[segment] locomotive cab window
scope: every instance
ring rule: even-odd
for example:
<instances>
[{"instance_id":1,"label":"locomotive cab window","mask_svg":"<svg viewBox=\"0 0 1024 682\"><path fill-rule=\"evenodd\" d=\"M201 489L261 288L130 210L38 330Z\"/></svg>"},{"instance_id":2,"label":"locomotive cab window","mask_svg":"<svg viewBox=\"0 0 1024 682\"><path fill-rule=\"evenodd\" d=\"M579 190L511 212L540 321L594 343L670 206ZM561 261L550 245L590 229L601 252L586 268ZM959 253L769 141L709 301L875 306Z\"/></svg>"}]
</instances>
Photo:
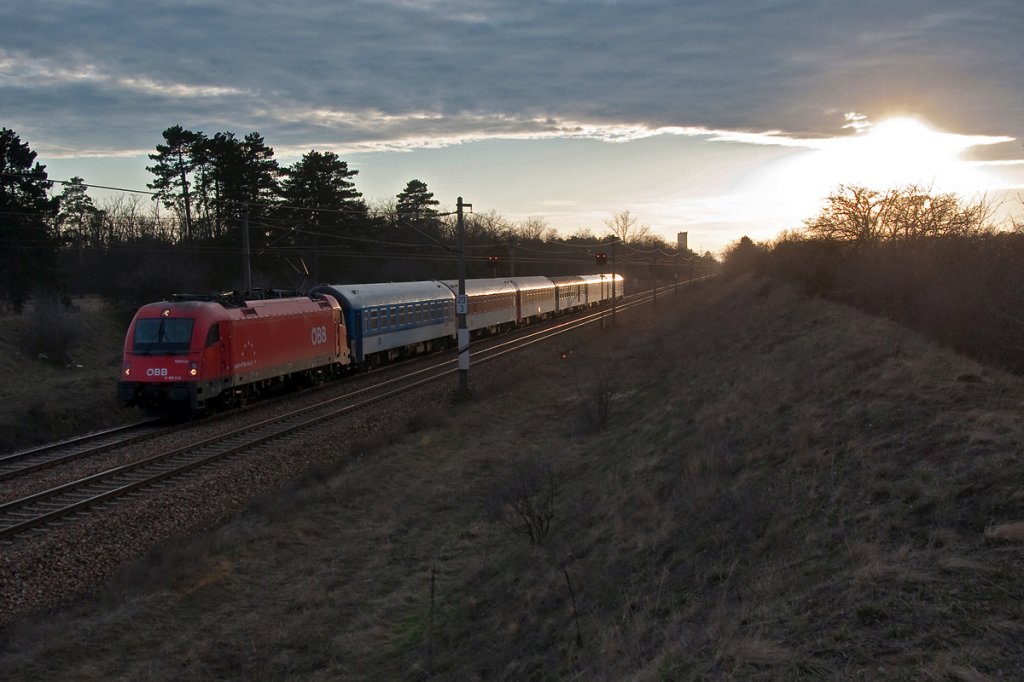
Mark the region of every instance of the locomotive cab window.
<instances>
[{"instance_id":1,"label":"locomotive cab window","mask_svg":"<svg viewBox=\"0 0 1024 682\"><path fill-rule=\"evenodd\" d=\"M133 340L133 350L137 353L176 353L189 351L192 332L194 323L194 319L159 318L137 319Z\"/></svg>"},{"instance_id":2,"label":"locomotive cab window","mask_svg":"<svg viewBox=\"0 0 1024 682\"><path fill-rule=\"evenodd\" d=\"M205 345L207 348L212 346L219 342L220 338L219 331L219 325L215 323L210 327L207 335Z\"/></svg>"}]
</instances>

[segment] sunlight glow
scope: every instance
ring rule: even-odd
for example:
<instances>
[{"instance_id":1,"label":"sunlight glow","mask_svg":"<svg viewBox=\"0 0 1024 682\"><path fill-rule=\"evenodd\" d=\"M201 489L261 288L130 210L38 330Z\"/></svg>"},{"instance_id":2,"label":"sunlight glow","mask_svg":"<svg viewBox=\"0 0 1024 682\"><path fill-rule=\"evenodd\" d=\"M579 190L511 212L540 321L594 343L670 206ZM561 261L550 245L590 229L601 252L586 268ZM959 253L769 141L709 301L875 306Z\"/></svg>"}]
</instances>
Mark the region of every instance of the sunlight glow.
<instances>
[{"instance_id":1,"label":"sunlight glow","mask_svg":"<svg viewBox=\"0 0 1024 682\"><path fill-rule=\"evenodd\" d=\"M929 192L941 193L950 192L969 200L997 196L1008 187L1005 172L1000 172L999 162L981 162L966 159L968 152L982 146L1002 144L1014 141L1012 137L957 134L938 130L918 118L896 117L874 122L860 113L847 113L843 134L825 138L791 137L769 133L748 133L738 137L711 139L730 142L785 147L791 151L735 176L729 192L712 194L701 202L699 196L678 197L674 206L665 207L666 213L685 215L691 232L719 233L728 226L756 240L771 239L784 230L798 229L820 211L827 197L843 184L864 186L881 191L915 185Z\"/></svg>"},{"instance_id":2,"label":"sunlight glow","mask_svg":"<svg viewBox=\"0 0 1024 682\"><path fill-rule=\"evenodd\" d=\"M840 138L824 160L838 171L848 174L851 182L881 189L899 185L918 184L927 186L950 183L962 186L970 171L960 158L963 151L976 144L970 137L939 132L912 118L893 118L882 122L851 138Z\"/></svg>"},{"instance_id":3,"label":"sunlight glow","mask_svg":"<svg viewBox=\"0 0 1024 682\"><path fill-rule=\"evenodd\" d=\"M963 158L964 152L974 147L1005 142L1012 138L963 135L939 131L916 118L899 117L872 124L857 120L856 134L807 142L811 149L775 168L762 189L787 197L786 201L795 211L799 206L808 218L824 198L841 184L864 186L882 191L914 184L934 192L951 192L964 196L984 193L998 183L984 168Z\"/></svg>"}]
</instances>

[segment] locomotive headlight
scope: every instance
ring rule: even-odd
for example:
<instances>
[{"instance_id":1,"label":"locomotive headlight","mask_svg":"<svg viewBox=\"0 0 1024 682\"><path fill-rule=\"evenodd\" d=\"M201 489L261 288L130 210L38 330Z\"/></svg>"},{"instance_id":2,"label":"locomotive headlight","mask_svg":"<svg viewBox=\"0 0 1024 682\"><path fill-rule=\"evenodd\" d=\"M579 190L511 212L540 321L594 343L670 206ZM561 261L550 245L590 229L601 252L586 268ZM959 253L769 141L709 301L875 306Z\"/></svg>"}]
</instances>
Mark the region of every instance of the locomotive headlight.
<instances>
[{"instance_id":1,"label":"locomotive headlight","mask_svg":"<svg viewBox=\"0 0 1024 682\"><path fill-rule=\"evenodd\" d=\"M189 374L193 377L197 376L198 372L197 368L197 364L193 362L190 366Z\"/></svg>"},{"instance_id":2,"label":"locomotive headlight","mask_svg":"<svg viewBox=\"0 0 1024 682\"><path fill-rule=\"evenodd\" d=\"M124 367L123 373L125 377L129 377L131 373L131 368L130 364L126 364Z\"/></svg>"}]
</instances>

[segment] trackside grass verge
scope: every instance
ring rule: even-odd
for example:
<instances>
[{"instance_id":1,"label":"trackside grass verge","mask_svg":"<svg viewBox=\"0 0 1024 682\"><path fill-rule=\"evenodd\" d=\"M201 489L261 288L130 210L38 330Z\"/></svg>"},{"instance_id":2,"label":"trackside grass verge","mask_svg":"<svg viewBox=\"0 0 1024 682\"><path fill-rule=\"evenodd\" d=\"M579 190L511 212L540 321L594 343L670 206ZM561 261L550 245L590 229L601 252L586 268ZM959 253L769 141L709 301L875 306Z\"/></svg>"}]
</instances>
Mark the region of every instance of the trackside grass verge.
<instances>
[{"instance_id":1,"label":"trackside grass verge","mask_svg":"<svg viewBox=\"0 0 1024 682\"><path fill-rule=\"evenodd\" d=\"M426 406L399 437L368 441L335 468L313 473L285 494L261 501L217 531L169 544L70 609L17 623L4 633L0 673L10 680L400 679L859 680L994 680L1024 678L1024 423L1024 381L949 353L894 324L757 279L741 279L658 299L659 319L623 316L614 330L583 332L557 350L538 350L498 378L474 385L475 398L456 407Z\"/></svg>"},{"instance_id":2,"label":"trackside grass verge","mask_svg":"<svg viewBox=\"0 0 1024 682\"><path fill-rule=\"evenodd\" d=\"M36 303L21 316L0 315L0 454L127 422L141 417L136 412L120 408L116 400L115 389L125 331L131 314L91 298L70 309L58 303L45 301Z\"/></svg>"}]
</instances>

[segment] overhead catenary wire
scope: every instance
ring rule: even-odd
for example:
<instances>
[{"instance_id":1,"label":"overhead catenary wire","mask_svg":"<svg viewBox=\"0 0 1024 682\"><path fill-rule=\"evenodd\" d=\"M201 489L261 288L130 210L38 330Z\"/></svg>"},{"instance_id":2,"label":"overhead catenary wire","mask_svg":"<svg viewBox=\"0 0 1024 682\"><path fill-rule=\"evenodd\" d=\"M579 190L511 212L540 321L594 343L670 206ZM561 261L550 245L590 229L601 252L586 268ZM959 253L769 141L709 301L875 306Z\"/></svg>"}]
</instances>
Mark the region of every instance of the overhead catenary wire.
<instances>
[{"instance_id":1,"label":"overhead catenary wire","mask_svg":"<svg viewBox=\"0 0 1024 682\"><path fill-rule=\"evenodd\" d=\"M340 234L328 230L371 228L380 223L374 220L321 223L312 226L306 221L279 215L261 215L259 220L251 222L251 227L284 232L259 250L257 254L274 253L286 248L274 245L291 235L303 234L321 239L336 240L359 244L419 250L415 257L425 258L421 250L432 246L454 253L453 247L436 236L424 231L408 220L411 214L398 214L397 227L411 230L425 239L429 244ZM659 259L687 262L695 257L692 253L684 258L682 252L670 253L660 248L642 249L621 240L604 238L591 243L576 244L563 242L547 243L541 249L517 242L515 237L482 244L466 244L465 249L478 251L514 248L517 253L517 261L522 263L549 262L554 259L592 254L596 248L618 246L623 250L620 256L626 263L643 262ZM261 208L295 212L351 216L368 216L369 209L365 206L349 208L333 208L302 206L271 201L218 199L217 204L242 208ZM162 192L37 177L28 173L0 172L0 176L33 179L52 184L71 185L158 197ZM144 222L169 225L180 223L179 217L141 216ZM230 251L221 247L193 243L192 247L207 252ZM418 217L437 219L452 216L454 212L432 212ZM214 220L222 224L235 219L206 215L198 222ZM13 216L34 215L33 213L8 211L0 214ZM526 253L544 253L545 258L532 259ZM388 257L394 257L396 253L390 252Z\"/></svg>"}]
</instances>

